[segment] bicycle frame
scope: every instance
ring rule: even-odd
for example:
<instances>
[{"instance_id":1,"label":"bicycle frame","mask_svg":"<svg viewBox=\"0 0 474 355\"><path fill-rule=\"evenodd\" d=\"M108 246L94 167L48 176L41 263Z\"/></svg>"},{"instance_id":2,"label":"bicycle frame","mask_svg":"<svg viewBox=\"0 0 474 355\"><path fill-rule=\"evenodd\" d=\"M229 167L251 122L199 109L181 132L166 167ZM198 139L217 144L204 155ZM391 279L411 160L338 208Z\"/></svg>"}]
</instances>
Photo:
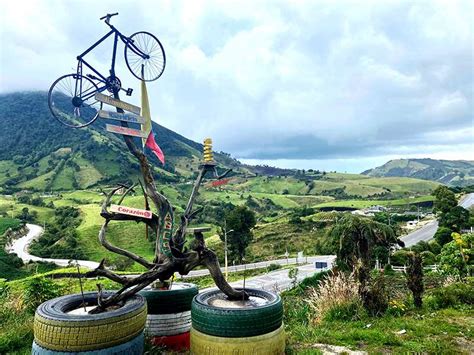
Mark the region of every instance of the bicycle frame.
<instances>
[{"instance_id":1,"label":"bicycle frame","mask_svg":"<svg viewBox=\"0 0 474 355\"><path fill-rule=\"evenodd\" d=\"M144 58L146 58L145 54L139 50L129 38L125 36L112 25L108 24L111 29L110 31L77 57L78 63L77 70L77 74L82 75L82 63L86 66L99 77L93 78L105 84L104 86L99 88L88 94L82 97L83 100L89 99L90 97L94 96L96 92L101 92L107 89L107 78L104 76L85 60L84 57L95 48L113 34L114 36L113 51L112 56L112 61L110 71L110 77L115 78L115 64L117 48L118 39L120 38L124 44L130 48L134 53ZM79 92L82 92L82 80L79 84L76 80L76 93L78 88L77 85L80 85Z\"/></svg>"}]
</instances>

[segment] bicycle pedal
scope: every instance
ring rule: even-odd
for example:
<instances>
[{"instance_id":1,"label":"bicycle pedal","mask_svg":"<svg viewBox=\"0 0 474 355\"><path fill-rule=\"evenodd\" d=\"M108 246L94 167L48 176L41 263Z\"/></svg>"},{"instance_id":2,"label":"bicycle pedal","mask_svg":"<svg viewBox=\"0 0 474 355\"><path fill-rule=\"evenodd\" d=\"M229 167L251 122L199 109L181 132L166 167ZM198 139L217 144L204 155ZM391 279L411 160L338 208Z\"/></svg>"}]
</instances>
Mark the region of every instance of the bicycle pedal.
<instances>
[{"instance_id":1,"label":"bicycle pedal","mask_svg":"<svg viewBox=\"0 0 474 355\"><path fill-rule=\"evenodd\" d=\"M131 96L133 91L133 89L132 88L128 88L126 91L126 95L129 96Z\"/></svg>"}]
</instances>

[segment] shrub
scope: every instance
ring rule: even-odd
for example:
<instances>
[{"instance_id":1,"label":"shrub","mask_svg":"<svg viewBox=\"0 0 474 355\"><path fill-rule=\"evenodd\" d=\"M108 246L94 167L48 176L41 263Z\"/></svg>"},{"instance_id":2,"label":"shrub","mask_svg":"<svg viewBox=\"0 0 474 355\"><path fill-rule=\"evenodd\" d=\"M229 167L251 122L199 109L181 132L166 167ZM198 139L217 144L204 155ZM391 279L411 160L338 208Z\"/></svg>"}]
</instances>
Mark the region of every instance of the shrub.
<instances>
[{"instance_id":1,"label":"shrub","mask_svg":"<svg viewBox=\"0 0 474 355\"><path fill-rule=\"evenodd\" d=\"M462 277L471 275L474 271L474 234L466 234L460 235L456 233L452 234L457 238L444 245L440 254L440 266L442 271L447 274Z\"/></svg>"},{"instance_id":2,"label":"shrub","mask_svg":"<svg viewBox=\"0 0 474 355\"><path fill-rule=\"evenodd\" d=\"M369 315L374 316L378 316L382 315L386 311L388 307L388 303L389 295L386 286L385 278L382 273L371 279L368 289L362 291L366 294L363 297L363 304L365 308Z\"/></svg>"},{"instance_id":3,"label":"shrub","mask_svg":"<svg viewBox=\"0 0 474 355\"><path fill-rule=\"evenodd\" d=\"M474 280L470 280L466 282L455 282L448 286L435 289L432 292L431 297L428 302L431 308L437 309L451 307L461 305L474 305Z\"/></svg>"},{"instance_id":4,"label":"shrub","mask_svg":"<svg viewBox=\"0 0 474 355\"><path fill-rule=\"evenodd\" d=\"M453 231L449 228L445 227L439 227L436 232L434 236L434 238L438 243L438 244L442 246L447 243L451 241L452 241L452 239L451 235Z\"/></svg>"},{"instance_id":5,"label":"shrub","mask_svg":"<svg viewBox=\"0 0 474 355\"><path fill-rule=\"evenodd\" d=\"M334 320L339 319L346 320L358 318L362 311L362 305L361 300L358 294L358 287L353 274L337 273L331 273L325 279L321 281L318 287L314 288L309 291L309 296L307 301L313 311L310 314L313 322L319 322L322 320Z\"/></svg>"},{"instance_id":6,"label":"shrub","mask_svg":"<svg viewBox=\"0 0 474 355\"><path fill-rule=\"evenodd\" d=\"M437 260L436 259L436 255L430 251L424 251L420 253L423 263L424 266L428 265L432 265L436 264Z\"/></svg>"},{"instance_id":7,"label":"shrub","mask_svg":"<svg viewBox=\"0 0 474 355\"><path fill-rule=\"evenodd\" d=\"M267 268L267 272L269 272L280 269L281 267L281 265L279 264L271 263Z\"/></svg>"},{"instance_id":8,"label":"shrub","mask_svg":"<svg viewBox=\"0 0 474 355\"><path fill-rule=\"evenodd\" d=\"M35 277L26 281L23 294L23 299L26 307L29 312L34 313L37 307L44 302L50 299L61 296L61 287L48 278L40 277Z\"/></svg>"},{"instance_id":9,"label":"shrub","mask_svg":"<svg viewBox=\"0 0 474 355\"><path fill-rule=\"evenodd\" d=\"M407 308L407 307L402 301L398 300L390 300L389 303L387 311L388 314L395 316L400 316L404 314L406 312Z\"/></svg>"},{"instance_id":10,"label":"shrub","mask_svg":"<svg viewBox=\"0 0 474 355\"><path fill-rule=\"evenodd\" d=\"M289 269L288 276L291 280L292 286L293 288L297 286L298 282L298 275L299 269L296 267L291 267L293 268Z\"/></svg>"},{"instance_id":11,"label":"shrub","mask_svg":"<svg viewBox=\"0 0 474 355\"><path fill-rule=\"evenodd\" d=\"M406 265L408 258L408 253L410 253L406 250L396 250L391 256L390 261L392 265L401 266L402 266Z\"/></svg>"}]
</instances>

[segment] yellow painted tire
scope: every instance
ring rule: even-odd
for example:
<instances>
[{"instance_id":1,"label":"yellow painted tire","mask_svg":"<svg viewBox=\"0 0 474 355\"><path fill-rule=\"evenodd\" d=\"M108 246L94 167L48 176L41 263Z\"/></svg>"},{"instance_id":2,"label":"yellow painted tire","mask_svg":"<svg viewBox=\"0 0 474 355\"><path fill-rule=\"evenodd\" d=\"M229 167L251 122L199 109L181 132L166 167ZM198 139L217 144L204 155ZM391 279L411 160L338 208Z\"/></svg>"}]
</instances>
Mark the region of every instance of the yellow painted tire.
<instances>
[{"instance_id":1,"label":"yellow painted tire","mask_svg":"<svg viewBox=\"0 0 474 355\"><path fill-rule=\"evenodd\" d=\"M191 328L191 353L197 355L205 354L208 355L231 355L235 354L244 355L264 355L285 354L285 334L282 326L276 330L266 334L251 337L233 338L227 338L208 335Z\"/></svg>"},{"instance_id":2,"label":"yellow painted tire","mask_svg":"<svg viewBox=\"0 0 474 355\"><path fill-rule=\"evenodd\" d=\"M98 314L72 315L67 312L80 307L82 303L82 297L79 293L75 295L68 295L50 300L40 305L36 311L34 321L34 335L35 343L41 347L52 351L75 352L101 350L123 344L140 335L145 327L147 313L146 302L142 296L136 295L126 301L122 307L114 310ZM83 295L87 305L97 305L97 292L88 292Z\"/></svg>"}]
</instances>

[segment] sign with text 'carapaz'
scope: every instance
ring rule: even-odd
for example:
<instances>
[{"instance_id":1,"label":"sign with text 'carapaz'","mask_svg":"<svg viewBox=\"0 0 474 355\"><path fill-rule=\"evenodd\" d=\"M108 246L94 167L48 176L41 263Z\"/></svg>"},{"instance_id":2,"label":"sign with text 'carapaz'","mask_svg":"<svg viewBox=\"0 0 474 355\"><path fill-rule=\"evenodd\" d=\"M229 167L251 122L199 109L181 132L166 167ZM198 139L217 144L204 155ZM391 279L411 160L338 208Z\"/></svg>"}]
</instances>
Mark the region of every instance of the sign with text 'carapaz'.
<instances>
[{"instance_id":1,"label":"sign with text 'carapaz'","mask_svg":"<svg viewBox=\"0 0 474 355\"><path fill-rule=\"evenodd\" d=\"M99 101L107 104L133 113L139 115L141 111L141 108L137 106L125 102L108 96L101 93L96 93L95 95L95 99Z\"/></svg>"},{"instance_id":2,"label":"sign with text 'carapaz'","mask_svg":"<svg viewBox=\"0 0 474 355\"><path fill-rule=\"evenodd\" d=\"M121 113L102 110L98 110L98 114L100 118L117 120L132 123L136 123L143 124L146 122L145 121L144 117L137 115L129 113Z\"/></svg>"}]
</instances>

